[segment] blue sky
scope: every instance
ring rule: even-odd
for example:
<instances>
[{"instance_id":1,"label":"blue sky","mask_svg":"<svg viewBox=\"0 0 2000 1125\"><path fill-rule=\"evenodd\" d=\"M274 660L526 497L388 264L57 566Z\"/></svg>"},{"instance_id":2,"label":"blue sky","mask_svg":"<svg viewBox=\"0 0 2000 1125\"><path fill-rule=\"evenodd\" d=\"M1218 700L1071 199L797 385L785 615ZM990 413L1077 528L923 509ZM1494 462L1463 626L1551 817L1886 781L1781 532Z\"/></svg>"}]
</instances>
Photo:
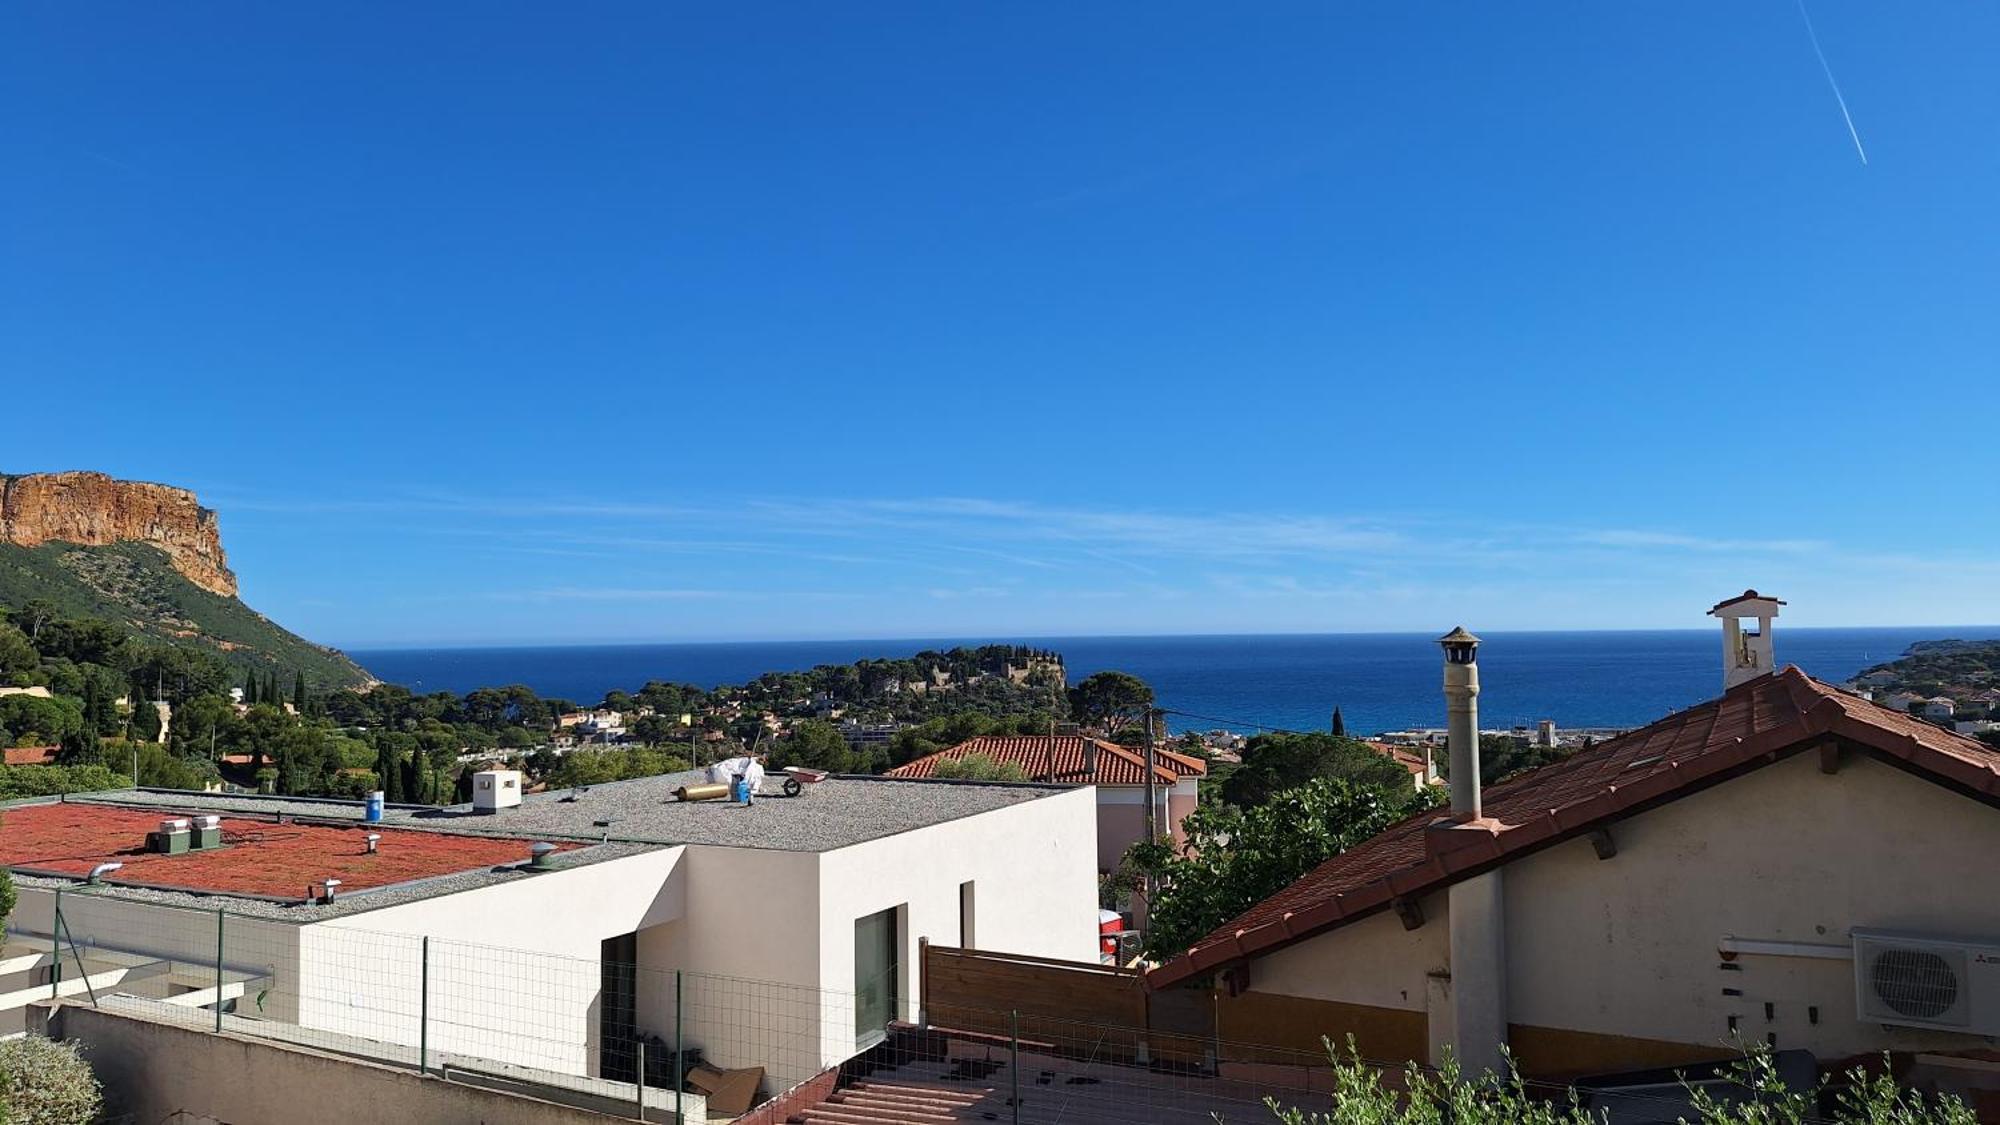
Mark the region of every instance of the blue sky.
<instances>
[{"instance_id":1,"label":"blue sky","mask_svg":"<svg viewBox=\"0 0 2000 1125\"><path fill-rule=\"evenodd\" d=\"M1751 584L1787 595L1800 625L2000 622L2000 532L1991 498L1993 419L2000 414L2000 230L2000 8L1975 0L1906 5L1810 0L1821 43L1868 151L1862 165L1793 2L1044 5L18 4L0 39L0 374L8 419L0 472L86 468L192 486L216 508L248 602L312 637L339 644L1380 629L1698 626L1707 603Z\"/></svg>"}]
</instances>

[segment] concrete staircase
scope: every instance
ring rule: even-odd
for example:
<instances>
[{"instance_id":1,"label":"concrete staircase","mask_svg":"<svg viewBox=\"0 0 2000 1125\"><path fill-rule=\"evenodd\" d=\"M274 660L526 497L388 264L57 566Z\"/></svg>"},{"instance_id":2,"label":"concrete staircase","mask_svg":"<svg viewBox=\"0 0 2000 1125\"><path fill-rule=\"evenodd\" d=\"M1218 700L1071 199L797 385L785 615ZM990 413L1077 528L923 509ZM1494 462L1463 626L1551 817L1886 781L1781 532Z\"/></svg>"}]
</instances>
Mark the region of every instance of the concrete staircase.
<instances>
[{"instance_id":1,"label":"concrete staircase","mask_svg":"<svg viewBox=\"0 0 2000 1125\"><path fill-rule=\"evenodd\" d=\"M943 1125L957 1121L979 1120L979 1114L967 1112L996 1094L992 1087L966 1086L949 1087L903 1082L861 1080L836 1092L825 1102L793 1118L807 1125Z\"/></svg>"}]
</instances>

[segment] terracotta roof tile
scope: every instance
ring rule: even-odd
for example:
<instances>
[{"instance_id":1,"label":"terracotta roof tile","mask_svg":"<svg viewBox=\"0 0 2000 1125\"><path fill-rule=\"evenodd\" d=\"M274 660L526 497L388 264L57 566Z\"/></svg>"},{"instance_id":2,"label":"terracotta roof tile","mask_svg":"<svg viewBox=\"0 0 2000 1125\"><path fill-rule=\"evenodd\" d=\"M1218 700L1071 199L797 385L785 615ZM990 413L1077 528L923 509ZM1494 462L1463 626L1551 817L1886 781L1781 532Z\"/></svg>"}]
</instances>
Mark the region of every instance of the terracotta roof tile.
<instances>
[{"instance_id":1,"label":"terracotta roof tile","mask_svg":"<svg viewBox=\"0 0 2000 1125\"><path fill-rule=\"evenodd\" d=\"M1426 843L1426 829L1441 816L1436 810L1410 818L1321 865L1208 935L1185 955L1148 973L1149 988L1168 986L1222 962L1271 949L1352 920L1389 897L1389 887L1404 896L1430 892L1459 878L1638 808L1692 793L1705 781L1768 756L1804 747L1830 734L1903 760L1919 771L1979 793L2000 798L2000 750L1843 692L1792 667L1739 685L1718 698L1485 790L1481 809L1498 830L1469 846L1437 854Z\"/></svg>"},{"instance_id":2,"label":"terracotta roof tile","mask_svg":"<svg viewBox=\"0 0 2000 1125\"><path fill-rule=\"evenodd\" d=\"M7 748L0 752L0 759L4 759L4 765L42 765L54 763L59 750L58 746L38 746L36 747L19 747Z\"/></svg>"},{"instance_id":3,"label":"terracotta roof tile","mask_svg":"<svg viewBox=\"0 0 2000 1125\"><path fill-rule=\"evenodd\" d=\"M938 762L959 759L971 754L982 754L997 762L1018 765L1033 781L1118 786L1141 786L1145 784L1144 751L1131 749L1105 740L1073 735L1039 736L980 736L888 771L886 776L897 778L925 778L934 776ZM1198 758L1156 748L1154 770L1159 784L1170 785L1181 780L1206 776L1206 764ZM1087 767L1086 744L1096 747L1095 774Z\"/></svg>"}]
</instances>

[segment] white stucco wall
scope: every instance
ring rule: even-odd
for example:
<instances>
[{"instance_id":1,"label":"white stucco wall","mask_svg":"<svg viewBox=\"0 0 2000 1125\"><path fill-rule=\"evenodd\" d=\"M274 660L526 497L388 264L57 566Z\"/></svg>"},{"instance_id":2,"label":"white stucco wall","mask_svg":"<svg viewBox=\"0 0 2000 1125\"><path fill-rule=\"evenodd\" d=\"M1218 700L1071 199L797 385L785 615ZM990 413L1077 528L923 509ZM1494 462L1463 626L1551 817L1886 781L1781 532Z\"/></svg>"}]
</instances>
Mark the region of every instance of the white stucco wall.
<instances>
[{"instance_id":1,"label":"white stucco wall","mask_svg":"<svg viewBox=\"0 0 2000 1125\"><path fill-rule=\"evenodd\" d=\"M812 852L690 846L682 866L688 910L680 919L641 929L638 936L637 1026L672 1043L675 1035L675 970L682 970L681 1029L687 1043L701 1048L710 1064L727 1068L763 1066L773 1093L803 1080L823 1067L817 1032L823 1020L818 961L814 947L818 929L820 855Z\"/></svg>"},{"instance_id":2,"label":"white stucco wall","mask_svg":"<svg viewBox=\"0 0 2000 1125\"><path fill-rule=\"evenodd\" d=\"M1724 937L1846 946L1855 927L2000 941L2000 898L1991 859L2000 853L2000 812L1873 759L1849 757L1836 775L1821 774L1817 754L1805 753L1612 826L1618 854L1600 861L1588 840L1574 839L1506 866L1507 1017L1514 1024L1708 1046L1725 1044L1733 1014L1743 1035L1832 1058L1891 1049L1987 1046L1983 1037L1864 1024L1856 1015L1852 962L1747 954L1735 959L1741 970L1722 970L1718 944ZM1409 1010L1426 1010L1426 972L1448 968L1449 911L1445 895L1424 898L1425 926L1408 932L1389 911L1256 959L1249 974L1251 990Z\"/></svg>"},{"instance_id":3,"label":"white stucco wall","mask_svg":"<svg viewBox=\"0 0 2000 1125\"><path fill-rule=\"evenodd\" d=\"M1619 854L1600 862L1587 841L1572 841L1507 868L1510 1014L1514 1022L1696 1043L1721 1042L1732 1013L1747 1037L1775 1033L1780 1048L1805 1047L1824 1057L1923 1046L1971 1046L1983 1041L1959 1034L1883 1028L1856 1018L1851 962L1751 955L1740 957L1741 971L1720 971L1717 944L1722 937L1847 945L1852 927L1879 928L2000 940L2000 900L1991 857L2000 854L2000 812L1878 761L1850 758L1834 776L1819 772L1817 755L1803 754L1613 827Z\"/></svg>"},{"instance_id":4,"label":"white stucco wall","mask_svg":"<svg viewBox=\"0 0 2000 1125\"><path fill-rule=\"evenodd\" d=\"M1398 916L1386 910L1339 930L1276 951L1256 960L1249 973L1249 989L1253 991L1411 1011L1427 1010L1427 974L1449 967L1448 930L1444 924L1447 896L1438 893L1421 900L1428 923L1415 930L1406 930Z\"/></svg>"},{"instance_id":5,"label":"white stucco wall","mask_svg":"<svg viewBox=\"0 0 2000 1125\"><path fill-rule=\"evenodd\" d=\"M822 861L822 902L818 957L826 987L845 993L854 991L854 921L877 912L901 906L899 1015L913 1019L920 985L917 974L919 939L927 938L941 945L958 945L960 930L960 886L967 881L974 883L974 927L979 949L1094 962L1098 956L1096 875L1097 801L1093 789L1085 787L825 854ZM829 1052L853 1049L852 1019L829 1027Z\"/></svg>"},{"instance_id":6,"label":"white stucco wall","mask_svg":"<svg viewBox=\"0 0 2000 1125\"><path fill-rule=\"evenodd\" d=\"M306 984L298 1021L305 1026L414 1046L419 1038L424 972L423 937L430 936L428 1045L431 1050L582 1075L595 1073L601 984L600 941L671 921L684 911L683 848L670 848L365 912L303 927L299 939L300 974Z\"/></svg>"}]
</instances>

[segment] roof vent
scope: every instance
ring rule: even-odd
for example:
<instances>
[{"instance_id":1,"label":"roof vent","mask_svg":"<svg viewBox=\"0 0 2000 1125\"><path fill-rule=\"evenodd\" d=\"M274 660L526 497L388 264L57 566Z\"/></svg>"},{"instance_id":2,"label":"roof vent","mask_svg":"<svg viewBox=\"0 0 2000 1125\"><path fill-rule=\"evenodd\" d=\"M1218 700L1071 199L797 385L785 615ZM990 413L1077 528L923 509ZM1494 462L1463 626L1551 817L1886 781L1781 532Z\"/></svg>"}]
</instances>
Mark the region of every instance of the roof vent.
<instances>
[{"instance_id":1,"label":"roof vent","mask_svg":"<svg viewBox=\"0 0 2000 1125\"><path fill-rule=\"evenodd\" d=\"M529 866L536 870L546 870L551 868L553 855L559 850L555 844L543 841L532 844L529 850L530 856Z\"/></svg>"},{"instance_id":2,"label":"roof vent","mask_svg":"<svg viewBox=\"0 0 2000 1125\"><path fill-rule=\"evenodd\" d=\"M522 796L522 773L516 770L482 770L473 775L473 806L475 813L492 814L506 808L519 807Z\"/></svg>"},{"instance_id":3,"label":"roof vent","mask_svg":"<svg viewBox=\"0 0 2000 1125\"><path fill-rule=\"evenodd\" d=\"M373 855L378 853L378 845L382 835L371 832L366 834L364 838L365 848L365 854Z\"/></svg>"},{"instance_id":4,"label":"roof vent","mask_svg":"<svg viewBox=\"0 0 2000 1125\"><path fill-rule=\"evenodd\" d=\"M220 847L222 841L219 815L208 814L194 818L192 846L197 849L210 849Z\"/></svg>"},{"instance_id":5,"label":"roof vent","mask_svg":"<svg viewBox=\"0 0 2000 1125\"><path fill-rule=\"evenodd\" d=\"M334 902L336 895L336 888L342 885L342 880L335 878L327 878L317 885L318 894L317 901L322 904L330 904ZM309 900L315 897L311 892L316 888L309 888L308 896Z\"/></svg>"},{"instance_id":6,"label":"roof vent","mask_svg":"<svg viewBox=\"0 0 2000 1125\"><path fill-rule=\"evenodd\" d=\"M107 862L96 865L89 873L86 880L88 884L95 885L101 884L106 876L122 868L125 864L118 862Z\"/></svg>"},{"instance_id":7,"label":"roof vent","mask_svg":"<svg viewBox=\"0 0 2000 1125\"><path fill-rule=\"evenodd\" d=\"M148 834L146 840L146 850L163 854L183 854L189 850L191 843L190 821L186 818L167 818L160 821L156 831Z\"/></svg>"}]
</instances>

